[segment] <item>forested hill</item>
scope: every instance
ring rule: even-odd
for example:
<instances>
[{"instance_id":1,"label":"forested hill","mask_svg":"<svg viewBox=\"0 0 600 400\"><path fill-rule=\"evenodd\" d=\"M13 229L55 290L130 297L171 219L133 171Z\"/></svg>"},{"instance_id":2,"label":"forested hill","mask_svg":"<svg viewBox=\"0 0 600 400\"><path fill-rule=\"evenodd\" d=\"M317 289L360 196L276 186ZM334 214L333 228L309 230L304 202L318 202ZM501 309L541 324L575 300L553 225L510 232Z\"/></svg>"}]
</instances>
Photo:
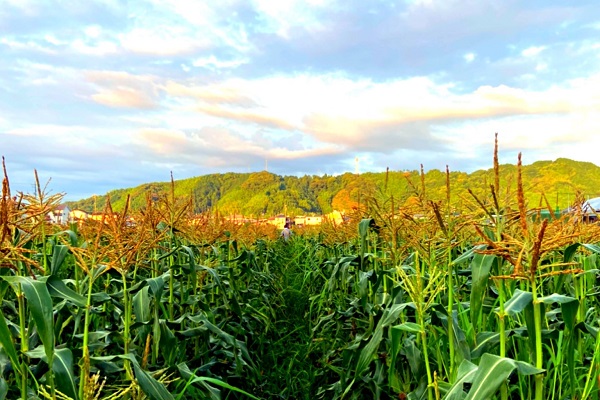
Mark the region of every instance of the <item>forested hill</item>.
<instances>
[{"instance_id":1,"label":"forested hill","mask_svg":"<svg viewBox=\"0 0 600 400\"><path fill-rule=\"evenodd\" d=\"M335 176L280 176L268 172L211 174L182 180L174 181L176 197L193 196L194 212L201 212L215 207L224 214L242 214L248 216L274 215L285 212L289 215L322 214L335 210L349 210L367 195L377 193L393 194L400 203L415 194L415 189L410 185L409 180L419 189L421 185L420 172L416 171L396 171L356 174L347 173ZM544 192L552 207L566 208L574 199L575 193L580 192L587 197L600 196L600 167L590 163L561 158L554 161L541 161L523 167L523 180L529 207L537 207L540 203L541 194ZM104 210L106 196L110 196L112 206L115 211L124 209L127 195L131 195L131 207L135 209L145 206L148 195L155 199L170 193L171 186L170 182L144 184L133 188L113 190L106 195L67 203L71 209L78 208L90 212ZM453 200L458 203L466 196L467 188L478 194L488 193L493 180L493 169L476 171L470 174L450 171L450 181ZM446 176L444 171L430 170L425 175L425 188L428 198L443 200L446 196ZM515 189L517 165L500 165L501 192L506 193L508 188Z\"/></svg>"}]
</instances>

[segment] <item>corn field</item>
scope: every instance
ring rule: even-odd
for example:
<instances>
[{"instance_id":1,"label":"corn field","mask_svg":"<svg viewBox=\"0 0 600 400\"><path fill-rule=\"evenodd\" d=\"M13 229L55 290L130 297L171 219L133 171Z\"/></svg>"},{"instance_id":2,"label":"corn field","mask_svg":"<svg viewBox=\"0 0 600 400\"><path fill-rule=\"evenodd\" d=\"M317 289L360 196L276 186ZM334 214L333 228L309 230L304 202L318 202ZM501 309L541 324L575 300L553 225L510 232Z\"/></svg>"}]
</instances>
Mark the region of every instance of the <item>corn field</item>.
<instances>
[{"instance_id":1,"label":"corn field","mask_svg":"<svg viewBox=\"0 0 600 400\"><path fill-rule=\"evenodd\" d=\"M364 196L351 220L339 226L327 223L313 229L297 230L289 241L280 240L274 227L230 224L215 213L192 219L190 202L168 194L148 201L143 210L113 213L108 202L104 220L60 229L45 222L45 215L63 200L61 194L51 195L38 182L34 195L12 194L5 168L0 209L0 296L3 302L0 323L0 399L415 399L598 399L600 382L599 289L600 226L583 222L577 211L559 218L541 219L540 208L526 207L520 172L513 187L503 188L495 181L486 197L472 195L461 199L462 209L456 209L449 181L446 201L429 201L423 182L411 183L412 193L373 193ZM399 200L410 194L418 199L407 206Z\"/></svg>"}]
</instances>

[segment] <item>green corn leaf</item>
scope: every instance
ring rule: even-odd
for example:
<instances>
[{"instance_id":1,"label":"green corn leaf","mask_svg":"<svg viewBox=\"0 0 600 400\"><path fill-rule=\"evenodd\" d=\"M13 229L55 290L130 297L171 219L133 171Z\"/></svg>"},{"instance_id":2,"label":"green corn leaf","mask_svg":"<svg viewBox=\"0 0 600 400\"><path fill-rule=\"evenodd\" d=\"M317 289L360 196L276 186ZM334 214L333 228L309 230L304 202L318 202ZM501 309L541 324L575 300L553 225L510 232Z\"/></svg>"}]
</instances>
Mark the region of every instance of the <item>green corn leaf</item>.
<instances>
[{"instance_id":1,"label":"green corn leaf","mask_svg":"<svg viewBox=\"0 0 600 400\"><path fill-rule=\"evenodd\" d=\"M499 343L500 339L500 334L496 332L482 332L478 334L476 340L477 344L471 351L471 356L473 359L478 358L483 354L489 351L493 347Z\"/></svg>"},{"instance_id":2,"label":"green corn leaf","mask_svg":"<svg viewBox=\"0 0 600 400\"><path fill-rule=\"evenodd\" d=\"M360 377L366 371L374 356L378 348L382 338L383 334L383 329L379 325L375 330L370 340L365 347L361 350L357 364L355 376Z\"/></svg>"},{"instance_id":3,"label":"green corn leaf","mask_svg":"<svg viewBox=\"0 0 600 400\"><path fill-rule=\"evenodd\" d=\"M134 368L135 377L144 393L152 400L175 400L172 394L168 391L164 385L153 377L147 372L142 369L135 357L131 354L127 354L125 355L120 355L119 357L130 361Z\"/></svg>"},{"instance_id":4,"label":"green corn leaf","mask_svg":"<svg viewBox=\"0 0 600 400\"><path fill-rule=\"evenodd\" d=\"M227 382L221 381L221 380L209 377L198 377L194 379L196 379L199 381L205 381L222 387L242 394L252 399L259 400L259 398L243 390L226 383Z\"/></svg>"},{"instance_id":5,"label":"green corn leaf","mask_svg":"<svg viewBox=\"0 0 600 400\"><path fill-rule=\"evenodd\" d=\"M522 375L531 375L544 372L544 370L538 369L528 364L486 353L482 357L472 382L472 386L467 395L466 400L471 400L490 399L500 386L516 368Z\"/></svg>"},{"instance_id":6,"label":"green corn leaf","mask_svg":"<svg viewBox=\"0 0 600 400\"><path fill-rule=\"evenodd\" d=\"M401 353L405 356L408 361L411 372L416 375L420 372L423 361L422 353L417 345L416 341L413 336L404 339L403 346Z\"/></svg>"},{"instance_id":7,"label":"green corn leaf","mask_svg":"<svg viewBox=\"0 0 600 400\"><path fill-rule=\"evenodd\" d=\"M151 312L150 308L149 291L149 286L145 286L133 296L133 308L135 317L137 322L145 323L149 321Z\"/></svg>"},{"instance_id":8,"label":"green corn leaf","mask_svg":"<svg viewBox=\"0 0 600 400\"><path fill-rule=\"evenodd\" d=\"M173 247L169 252L161 254L160 256L155 259L160 260L161 260L169 257L176 254L179 250L180 249L178 245L177 247ZM159 229L161 229L160 226L165 224L163 223L162 222L158 224Z\"/></svg>"},{"instance_id":9,"label":"green corn leaf","mask_svg":"<svg viewBox=\"0 0 600 400\"><path fill-rule=\"evenodd\" d=\"M7 354L12 364L15 371L20 370L20 366L19 357L14 344L13 339L7 324L4 316L0 314L0 344L4 350Z\"/></svg>"},{"instance_id":10,"label":"green corn leaf","mask_svg":"<svg viewBox=\"0 0 600 400\"><path fill-rule=\"evenodd\" d=\"M523 314L525 318L525 323L527 334L527 338L529 342L530 349L532 353L535 360L536 347L535 340L535 332L538 327L535 321L534 312L534 306L532 301L525 308ZM545 315L545 306L544 302L539 304L541 315ZM542 328L542 337L544 334Z\"/></svg>"},{"instance_id":11,"label":"green corn leaf","mask_svg":"<svg viewBox=\"0 0 600 400\"><path fill-rule=\"evenodd\" d=\"M410 322L406 322L401 324L393 326L392 329L394 329L414 333L421 333L423 329L422 328L419 324Z\"/></svg>"},{"instance_id":12,"label":"green corn leaf","mask_svg":"<svg viewBox=\"0 0 600 400\"><path fill-rule=\"evenodd\" d=\"M375 272L373 270L369 270L368 272L359 271L358 297L364 299L366 299L368 292L369 287L369 283L372 279L373 276Z\"/></svg>"},{"instance_id":13,"label":"green corn leaf","mask_svg":"<svg viewBox=\"0 0 600 400\"><path fill-rule=\"evenodd\" d=\"M388 371L388 380L396 391L400 391L400 385L396 376L396 362L398 354L401 348L402 330L397 330L391 329L391 360L390 367Z\"/></svg>"},{"instance_id":14,"label":"green corn leaf","mask_svg":"<svg viewBox=\"0 0 600 400\"><path fill-rule=\"evenodd\" d=\"M180 247L180 251L188 256L188 266L191 273L194 273L196 270L195 256L191 248L187 246L183 245L181 246Z\"/></svg>"},{"instance_id":15,"label":"green corn leaf","mask_svg":"<svg viewBox=\"0 0 600 400\"><path fill-rule=\"evenodd\" d=\"M114 333L110 331L93 331L88 333L88 347L90 352L109 346L111 341L106 339ZM82 340L83 338L83 334L76 334L75 337Z\"/></svg>"},{"instance_id":16,"label":"green corn leaf","mask_svg":"<svg viewBox=\"0 0 600 400\"><path fill-rule=\"evenodd\" d=\"M96 293L92 293L91 297L92 303L96 305L107 302L112 300L112 298L107 293L103 292L100 292Z\"/></svg>"},{"instance_id":17,"label":"green corn leaf","mask_svg":"<svg viewBox=\"0 0 600 400\"><path fill-rule=\"evenodd\" d=\"M403 335L402 330L390 328L391 336L391 362L390 367L388 373L388 377L389 381L397 383L397 379L395 376L395 367L398 354L401 348L401 340ZM396 304L392 305L389 312L385 314L382 318L382 322L386 327L392 323L397 319L399 314L408 304ZM398 385L394 388L398 390L400 389Z\"/></svg>"},{"instance_id":18,"label":"green corn leaf","mask_svg":"<svg viewBox=\"0 0 600 400\"><path fill-rule=\"evenodd\" d=\"M69 248L65 245L55 244L52 248L52 257L50 267L51 274L56 274L59 270L69 252Z\"/></svg>"},{"instance_id":19,"label":"green corn leaf","mask_svg":"<svg viewBox=\"0 0 600 400\"><path fill-rule=\"evenodd\" d=\"M358 229L361 243L360 250L360 263L362 267L365 260L365 254L367 251L367 237L369 229L374 223L374 219L368 218L370 219L362 219L359 224Z\"/></svg>"},{"instance_id":20,"label":"green corn leaf","mask_svg":"<svg viewBox=\"0 0 600 400\"><path fill-rule=\"evenodd\" d=\"M236 345L236 341L234 337L221 329L207 320L205 316L200 316L199 321L203 322L207 329L211 331L212 333L216 334L218 338L228 345L235 347ZM190 317L190 320L194 320L194 317Z\"/></svg>"},{"instance_id":21,"label":"green corn leaf","mask_svg":"<svg viewBox=\"0 0 600 400\"><path fill-rule=\"evenodd\" d=\"M199 377L193 373L185 363L179 363L177 367L182 377L188 381L182 392L178 395L177 400L182 399L185 392L190 385L196 383L202 384L209 392L212 399L217 400L221 398L219 391L207 384L209 383L240 393L252 399L259 400L259 398L243 390L233 386L221 380L209 377Z\"/></svg>"},{"instance_id":22,"label":"green corn leaf","mask_svg":"<svg viewBox=\"0 0 600 400\"><path fill-rule=\"evenodd\" d=\"M8 385L5 379L1 377L0 378L0 400L5 400L8 393Z\"/></svg>"},{"instance_id":23,"label":"green corn leaf","mask_svg":"<svg viewBox=\"0 0 600 400\"><path fill-rule=\"evenodd\" d=\"M571 302L575 302L578 300L573 297L557 294L555 293L550 295L538 298L538 302L546 304L550 304L557 303L562 304Z\"/></svg>"},{"instance_id":24,"label":"green corn leaf","mask_svg":"<svg viewBox=\"0 0 600 400\"><path fill-rule=\"evenodd\" d=\"M464 252L455 259L451 261L451 265L457 265L462 263L471 259L476 252L479 251L486 249L486 245L478 245L471 248Z\"/></svg>"},{"instance_id":25,"label":"green corn leaf","mask_svg":"<svg viewBox=\"0 0 600 400\"><path fill-rule=\"evenodd\" d=\"M27 300L29 309L32 315L40 337L44 346L45 352L49 360L53 360L54 350L54 336L53 303L45 282L37 281L27 277L21 283L25 296ZM49 361L49 365L52 365L52 361Z\"/></svg>"},{"instance_id":26,"label":"green corn leaf","mask_svg":"<svg viewBox=\"0 0 600 400\"><path fill-rule=\"evenodd\" d=\"M521 375L527 376L534 375L545 372L547 370L537 368L534 366L526 362L513 360L514 363L518 373Z\"/></svg>"},{"instance_id":27,"label":"green corn leaf","mask_svg":"<svg viewBox=\"0 0 600 400\"><path fill-rule=\"evenodd\" d=\"M48 290L51 296L58 297L66 300L79 307L86 307L86 298L68 287L64 282L64 281L57 277L53 275L47 278L47 284Z\"/></svg>"},{"instance_id":28,"label":"green corn leaf","mask_svg":"<svg viewBox=\"0 0 600 400\"><path fill-rule=\"evenodd\" d=\"M197 337L203 335L207 332L207 328L203 326L191 328L176 332L177 336L180 336L184 338L188 338Z\"/></svg>"},{"instance_id":29,"label":"green corn leaf","mask_svg":"<svg viewBox=\"0 0 600 400\"><path fill-rule=\"evenodd\" d=\"M54 352L53 305L51 297L46 284L45 279L36 280L30 277L16 276L4 276L1 277L13 285L20 284L26 299L40 338L44 346L45 352L49 361L49 365L52 365L52 360Z\"/></svg>"},{"instance_id":30,"label":"green corn leaf","mask_svg":"<svg viewBox=\"0 0 600 400\"><path fill-rule=\"evenodd\" d=\"M504 310L506 314L510 316L514 316L524 310L533 300L533 296L531 292L527 292L516 289L512 297L505 304ZM495 311L499 311L498 307Z\"/></svg>"},{"instance_id":31,"label":"green corn leaf","mask_svg":"<svg viewBox=\"0 0 600 400\"><path fill-rule=\"evenodd\" d=\"M470 308L471 320L475 326L476 331L480 330L482 311L483 302L488 285L488 281L490 274L490 270L496 258L495 255L484 254L476 253L473 257L470 265L472 276L472 286L470 300Z\"/></svg>"},{"instance_id":32,"label":"green corn leaf","mask_svg":"<svg viewBox=\"0 0 600 400\"><path fill-rule=\"evenodd\" d=\"M43 345L40 345L35 348L22 353L24 353L27 357L35 359L40 359L47 360L46 354Z\"/></svg>"},{"instance_id":33,"label":"green corn leaf","mask_svg":"<svg viewBox=\"0 0 600 400\"><path fill-rule=\"evenodd\" d=\"M373 359L383 336L383 329L392 323L397 320L399 313L409 304L405 303L403 304L396 304L387 309L386 309L375 330L369 342L362 350L359 357L356 370L356 377L358 377L366 370Z\"/></svg>"},{"instance_id":34,"label":"green corn leaf","mask_svg":"<svg viewBox=\"0 0 600 400\"><path fill-rule=\"evenodd\" d=\"M96 368L105 374L111 374L124 371L124 369L112 361L118 356L91 356L90 359L95 368Z\"/></svg>"},{"instance_id":35,"label":"green corn leaf","mask_svg":"<svg viewBox=\"0 0 600 400\"><path fill-rule=\"evenodd\" d=\"M561 308L566 329L572 333L574 329L577 318L577 314L579 306L579 301L572 301L570 302L561 303Z\"/></svg>"},{"instance_id":36,"label":"green corn leaf","mask_svg":"<svg viewBox=\"0 0 600 400\"><path fill-rule=\"evenodd\" d=\"M574 243L570 245L564 250L563 257L563 261L564 263L568 263L572 261L575 254L580 245L580 243Z\"/></svg>"},{"instance_id":37,"label":"green corn leaf","mask_svg":"<svg viewBox=\"0 0 600 400\"><path fill-rule=\"evenodd\" d=\"M366 236L370 227L374 224L374 220L370 218L366 219L362 219L359 224L358 227L359 233L361 240L367 239L366 238Z\"/></svg>"},{"instance_id":38,"label":"green corn leaf","mask_svg":"<svg viewBox=\"0 0 600 400\"><path fill-rule=\"evenodd\" d=\"M78 399L78 389L75 381L75 377L73 371L73 356L71 350L67 348L61 348L55 350L53 365L53 369L55 377L56 387L58 390L76 400Z\"/></svg>"},{"instance_id":39,"label":"green corn leaf","mask_svg":"<svg viewBox=\"0 0 600 400\"><path fill-rule=\"evenodd\" d=\"M172 331L167 327L166 321L162 320L159 322L160 326L160 336L159 341L161 350L166 362L170 365L174 354L177 349L177 341Z\"/></svg>"},{"instance_id":40,"label":"green corn leaf","mask_svg":"<svg viewBox=\"0 0 600 400\"><path fill-rule=\"evenodd\" d=\"M452 386L448 391L443 398L443 400L460 400L464 398L466 394L463 390L464 383L471 383L477 371L477 366L471 362L467 360L463 360L459 366L457 374L457 378Z\"/></svg>"},{"instance_id":41,"label":"green corn leaf","mask_svg":"<svg viewBox=\"0 0 600 400\"><path fill-rule=\"evenodd\" d=\"M402 304L392 304L388 310L387 308L379 323L383 327L387 327L398 319L399 314L408 306L413 303L404 303Z\"/></svg>"},{"instance_id":42,"label":"green corn leaf","mask_svg":"<svg viewBox=\"0 0 600 400\"><path fill-rule=\"evenodd\" d=\"M106 272L110 270L109 269L107 265L103 264L100 264L95 266L92 270L92 283Z\"/></svg>"},{"instance_id":43,"label":"green corn leaf","mask_svg":"<svg viewBox=\"0 0 600 400\"><path fill-rule=\"evenodd\" d=\"M65 230L63 231L58 233L54 235L55 237L57 236L66 234L69 238L69 244L74 247L76 247L78 244L78 240L77 233L72 230Z\"/></svg>"},{"instance_id":44,"label":"green corn leaf","mask_svg":"<svg viewBox=\"0 0 600 400\"><path fill-rule=\"evenodd\" d=\"M54 373L56 388L63 393L71 397L72 399L77 400L77 386L75 382L75 376L73 372L73 356L71 350L67 348L56 348L53 355L52 369ZM28 357L34 359L40 359L49 364L47 355L42 344L38 347L23 353ZM112 359L113 357L108 357Z\"/></svg>"},{"instance_id":45,"label":"green corn leaf","mask_svg":"<svg viewBox=\"0 0 600 400\"><path fill-rule=\"evenodd\" d=\"M186 364L182 362L183 363L178 364L177 367L182 378L186 380L186 384L182 390L177 397L176 400L181 400L188 389L190 385L197 383L201 385L201 387L207 390L209 394L211 400L221 400L221 393L220 389L215 388L208 384L203 380L197 380L198 377L192 372Z\"/></svg>"},{"instance_id":46,"label":"green corn leaf","mask_svg":"<svg viewBox=\"0 0 600 400\"><path fill-rule=\"evenodd\" d=\"M155 302L158 304L160 301L165 283L168 279L170 275L170 270L164 274L155 278L146 279L151 292L155 299Z\"/></svg>"},{"instance_id":47,"label":"green corn leaf","mask_svg":"<svg viewBox=\"0 0 600 400\"><path fill-rule=\"evenodd\" d=\"M584 247L590 251L597 254L600 254L600 245L594 244L581 244L582 247Z\"/></svg>"}]
</instances>

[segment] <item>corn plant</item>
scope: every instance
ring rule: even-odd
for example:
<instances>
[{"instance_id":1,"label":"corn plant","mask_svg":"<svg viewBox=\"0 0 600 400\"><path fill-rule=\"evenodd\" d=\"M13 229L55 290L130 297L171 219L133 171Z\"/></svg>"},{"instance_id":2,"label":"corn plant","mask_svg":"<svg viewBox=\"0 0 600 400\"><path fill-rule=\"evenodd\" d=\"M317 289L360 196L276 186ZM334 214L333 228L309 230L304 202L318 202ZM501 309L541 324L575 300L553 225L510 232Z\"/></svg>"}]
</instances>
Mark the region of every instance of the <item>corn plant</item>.
<instances>
[{"instance_id":1,"label":"corn plant","mask_svg":"<svg viewBox=\"0 0 600 400\"><path fill-rule=\"evenodd\" d=\"M456 200L447 169L445 191L429 188L423 172L415 185L408 178L404 193L387 189L374 193L361 193L357 208L346 223L296 229L291 241L278 240L278 231L269 225L233 224L214 210L192 216L190 199L176 199L173 179L170 192L149 196L143 209L114 212L107 200L104 221L90 221L64 228L45 223L45 214L60 202L61 195L50 195L37 182L35 195L12 194L5 170L0 205L0 293L3 316L0 320L0 398L92 399L141 399L232 398L336 399L389 398L422 399L596 398L599 392L598 277L600 258L600 228L571 216L544 220L540 216L547 203L532 207L524 203L526 185L518 167L513 181L499 183L497 145L494 154L495 176L488 193Z\"/></svg>"}]
</instances>

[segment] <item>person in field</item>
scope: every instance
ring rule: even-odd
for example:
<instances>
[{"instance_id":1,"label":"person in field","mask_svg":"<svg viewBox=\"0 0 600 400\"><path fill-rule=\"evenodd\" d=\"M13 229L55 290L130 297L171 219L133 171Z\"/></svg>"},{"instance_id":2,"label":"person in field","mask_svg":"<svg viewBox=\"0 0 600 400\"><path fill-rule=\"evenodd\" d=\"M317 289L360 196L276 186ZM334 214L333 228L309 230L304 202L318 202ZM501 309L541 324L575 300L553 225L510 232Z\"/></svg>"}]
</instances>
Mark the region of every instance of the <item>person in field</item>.
<instances>
[{"instance_id":1,"label":"person in field","mask_svg":"<svg viewBox=\"0 0 600 400\"><path fill-rule=\"evenodd\" d=\"M292 232L290 228L290 227L289 223L286 223L282 231L280 236L286 241L288 241L291 236Z\"/></svg>"}]
</instances>

